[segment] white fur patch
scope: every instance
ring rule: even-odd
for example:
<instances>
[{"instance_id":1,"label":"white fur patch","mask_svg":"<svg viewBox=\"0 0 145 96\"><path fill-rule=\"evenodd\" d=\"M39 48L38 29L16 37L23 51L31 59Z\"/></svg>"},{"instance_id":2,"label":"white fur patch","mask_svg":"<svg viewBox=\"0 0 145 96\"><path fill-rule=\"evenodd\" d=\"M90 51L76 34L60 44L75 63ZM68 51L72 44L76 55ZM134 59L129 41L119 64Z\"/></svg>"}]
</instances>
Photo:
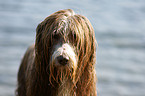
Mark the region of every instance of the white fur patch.
<instances>
[{"instance_id":1,"label":"white fur patch","mask_svg":"<svg viewBox=\"0 0 145 96\"><path fill-rule=\"evenodd\" d=\"M76 53L75 55L74 49L67 43L65 43L61 45L58 44L58 46L57 44L55 50L52 56L52 61L56 66L60 64L58 62L56 59L58 56L62 56L66 58L68 61L69 59L69 66L70 66L74 68L78 67L77 66Z\"/></svg>"}]
</instances>

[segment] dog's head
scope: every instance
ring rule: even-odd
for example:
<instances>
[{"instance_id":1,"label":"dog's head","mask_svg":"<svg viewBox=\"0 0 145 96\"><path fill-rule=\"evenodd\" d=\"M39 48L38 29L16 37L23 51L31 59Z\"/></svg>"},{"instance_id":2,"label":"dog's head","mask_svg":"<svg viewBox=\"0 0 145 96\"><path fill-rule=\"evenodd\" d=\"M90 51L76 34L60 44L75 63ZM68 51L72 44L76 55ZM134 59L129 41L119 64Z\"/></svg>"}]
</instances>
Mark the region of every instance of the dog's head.
<instances>
[{"instance_id":1,"label":"dog's head","mask_svg":"<svg viewBox=\"0 0 145 96\"><path fill-rule=\"evenodd\" d=\"M70 76L71 78L76 79L74 78L76 75L78 77L89 63L90 62L94 62L95 54L96 56L95 49L96 51L95 38L94 31L91 24L87 18L83 16L75 14L72 9L66 9L68 10L63 10L56 12L52 14L39 24L36 31L37 31L36 36L36 42L35 46L36 50L36 57L40 63L41 64L46 67L47 69L49 65L49 71L53 78L54 79L56 80L54 73L58 76L58 74L60 74L65 73L66 77ZM55 71L56 68L58 72L53 72ZM89 66L93 66L93 63L92 65ZM76 74L77 71L77 75Z\"/></svg>"}]
</instances>

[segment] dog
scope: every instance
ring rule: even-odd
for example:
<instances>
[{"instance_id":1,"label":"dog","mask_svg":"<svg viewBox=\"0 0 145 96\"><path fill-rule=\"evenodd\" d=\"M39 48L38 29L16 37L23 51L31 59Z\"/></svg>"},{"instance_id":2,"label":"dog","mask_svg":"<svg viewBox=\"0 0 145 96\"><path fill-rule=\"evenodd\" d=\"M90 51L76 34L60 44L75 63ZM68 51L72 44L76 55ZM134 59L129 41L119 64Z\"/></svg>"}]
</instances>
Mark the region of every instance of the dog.
<instances>
[{"instance_id":1,"label":"dog","mask_svg":"<svg viewBox=\"0 0 145 96\"><path fill-rule=\"evenodd\" d=\"M96 73L95 69L96 55L96 41L93 27L92 26L88 19L84 16L77 14L71 9L64 9L66 10L61 10L54 13L49 16L37 26L36 33L36 37L35 44L30 46L27 50L23 58L19 69L18 76L18 86L16 90L16 95L19 96L97 96L96 83Z\"/></svg>"}]
</instances>

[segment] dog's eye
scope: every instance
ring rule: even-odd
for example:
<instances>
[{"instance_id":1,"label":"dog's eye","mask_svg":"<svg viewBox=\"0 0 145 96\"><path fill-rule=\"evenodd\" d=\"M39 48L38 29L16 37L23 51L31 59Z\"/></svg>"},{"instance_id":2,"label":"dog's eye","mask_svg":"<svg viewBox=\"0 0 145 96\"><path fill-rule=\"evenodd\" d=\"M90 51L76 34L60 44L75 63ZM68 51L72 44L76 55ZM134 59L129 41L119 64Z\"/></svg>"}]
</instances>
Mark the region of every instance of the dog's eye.
<instances>
[{"instance_id":1,"label":"dog's eye","mask_svg":"<svg viewBox=\"0 0 145 96\"><path fill-rule=\"evenodd\" d=\"M53 37L55 39L59 39L60 35L59 37L59 34L54 34Z\"/></svg>"},{"instance_id":2,"label":"dog's eye","mask_svg":"<svg viewBox=\"0 0 145 96\"><path fill-rule=\"evenodd\" d=\"M76 34L72 32L68 35L69 39L68 37L70 43L71 42L74 46L76 44L77 40L77 34Z\"/></svg>"},{"instance_id":3,"label":"dog's eye","mask_svg":"<svg viewBox=\"0 0 145 96\"><path fill-rule=\"evenodd\" d=\"M73 34L73 37L75 41L76 39L76 34Z\"/></svg>"},{"instance_id":4,"label":"dog's eye","mask_svg":"<svg viewBox=\"0 0 145 96\"><path fill-rule=\"evenodd\" d=\"M77 36L74 32L72 35L71 33L71 37L73 40L74 42L77 38Z\"/></svg>"},{"instance_id":5,"label":"dog's eye","mask_svg":"<svg viewBox=\"0 0 145 96\"><path fill-rule=\"evenodd\" d=\"M71 40L73 44L74 42L74 45L77 41L77 35L76 34L72 34L72 38L71 36L72 40Z\"/></svg>"}]
</instances>

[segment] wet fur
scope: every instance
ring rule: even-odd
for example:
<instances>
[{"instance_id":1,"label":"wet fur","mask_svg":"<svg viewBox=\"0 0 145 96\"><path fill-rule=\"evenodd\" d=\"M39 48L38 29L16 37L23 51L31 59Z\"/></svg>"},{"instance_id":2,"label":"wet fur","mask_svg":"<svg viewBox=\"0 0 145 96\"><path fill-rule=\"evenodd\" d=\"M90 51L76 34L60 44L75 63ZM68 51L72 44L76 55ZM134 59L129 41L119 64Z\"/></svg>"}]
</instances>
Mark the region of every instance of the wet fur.
<instances>
[{"instance_id":1,"label":"wet fur","mask_svg":"<svg viewBox=\"0 0 145 96\"><path fill-rule=\"evenodd\" d=\"M18 86L16 91L16 95L19 96L95 96L97 95L96 86L96 73L95 69L96 55L96 44L94 31L92 26L88 19L84 16L75 14L73 10L69 9L65 10L61 10L52 14L49 16L37 26L36 34L36 38L35 45L30 46L26 52L20 66L18 74ZM62 44L66 43L71 46L72 50L75 54L76 63L77 67L73 62L71 67L69 63L68 66L54 66L56 65L52 62L52 56L54 52L55 52L54 47L59 44L64 45ZM73 58L71 62L75 61Z\"/></svg>"}]
</instances>

